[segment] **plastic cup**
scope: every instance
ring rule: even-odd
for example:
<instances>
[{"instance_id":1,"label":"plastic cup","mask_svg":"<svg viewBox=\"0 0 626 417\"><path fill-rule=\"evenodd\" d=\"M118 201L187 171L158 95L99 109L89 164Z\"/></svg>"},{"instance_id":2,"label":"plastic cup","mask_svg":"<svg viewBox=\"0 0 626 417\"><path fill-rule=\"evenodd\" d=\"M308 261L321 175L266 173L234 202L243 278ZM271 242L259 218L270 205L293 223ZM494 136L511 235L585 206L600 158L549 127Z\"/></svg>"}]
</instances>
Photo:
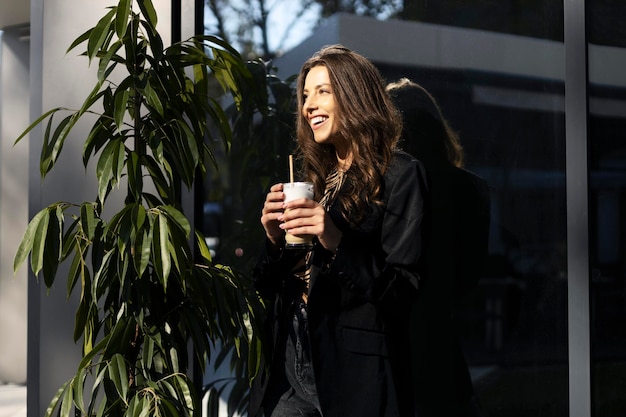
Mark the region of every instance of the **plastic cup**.
<instances>
[{"instance_id":1,"label":"plastic cup","mask_svg":"<svg viewBox=\"0 0 626 417\"><path fill-rule=\"evenodd\" d=\"M284 201L287 202L298 199L305 198L312 199L314 198L313 183L309 182L290 182L283 184L283 192L285 196ZM285 247L287 249L304 249L312 247L313 243L312 244L313 235L300 235L296 236L286 233L285 240L286 240Z\"/></svg>"}]
</instances>

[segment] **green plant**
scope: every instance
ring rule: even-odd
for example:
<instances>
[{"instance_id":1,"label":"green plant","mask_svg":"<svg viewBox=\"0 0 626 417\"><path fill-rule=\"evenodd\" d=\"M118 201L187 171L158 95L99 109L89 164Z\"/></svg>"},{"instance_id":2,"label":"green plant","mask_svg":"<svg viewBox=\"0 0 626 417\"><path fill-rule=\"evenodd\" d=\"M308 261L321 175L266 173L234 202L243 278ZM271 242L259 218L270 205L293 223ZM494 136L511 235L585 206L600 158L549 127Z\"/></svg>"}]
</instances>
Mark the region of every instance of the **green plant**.
<instances>
[{"instance_id":1,"label":"green plant","mask_svg":"<svg viewBox=\"0 0 626 417\"><path fill-rule=\"evenodd\" d=\"M207 162L216 160L209 144L219 137L228 149L232 133L228 117L211 91L211 80L216 78L223 90L230 93L238 107L246 100L241 91L251 91L252 74L237 52L228 44L213 36L199 36L165 47L156 27L158 18L151 0L121 0L100 19L96 26L77 38L67 51L86 44L85 57L98 63L97 83L78 111L58 107L45 113L26 129L16 142L46 120L40 165L42 179L52 170L72 129L85 114L97 118L84 142L83 165L95 158L98 187L95 200L81 203L57 202L39 211L29 224L14 260L15 270L30 256L30 268L49 288L56 282L58 266L68 260L67 293L80 292L75 322L74 341L82 340L83 356L75 374L54 396L46 414L68 416L75 412L88 416L148 415L181 416L201 414L197 389L187 375L191 360L187 353L190 341L200 365L207 362L214 342L220 341L250 354L247 364L252 377L257 369L260 344L255 323L262 307L243 276L213 262L202 234L193 230L180 205L182 187L191 187L197 175L205 175ZM103 215L106 202L114 192L126 192L122 208L106 220ZM70 114L56 122L56 115Z\"/></svg>"},{"instance_id":2,"label":"green plant","mask_svg":"<svg viewBox=\"0 0 626 417\"><path fill-rule=\"evenodd\" d=\"M234 273L249 275L263 246L265 232L260 223L260 209L263 205L268 189L273 183L288 180L288 155L293 152L294 142L291 137L294 127L294 106L295 92L292 84L296 76L283 81L273 74L274 69L271 63L259 59L246 63L254 81L242 86L242 96L255 98L255 100L244 100L237 106L233 105L225 108L232 126L234 140L227 156L222 162L219 174L227 173L229 180L218 181L223 209L220 217L221 233L218 255L219 259L232 267ZM228 416L245 414L248 401L248 365L252 365L251 371L255 372L260 352L256 346L254 352L247 352L248 345L236 346L231 342L222 346L212 365L219 367L230 365L229 373L226 377L207 382L207 387L209 410L216 415L219 399L226 400ZM235 349L243 352L242 358L237 355ZM260 341L263 335L259 334Z\"/></svg>"}]
</instances>

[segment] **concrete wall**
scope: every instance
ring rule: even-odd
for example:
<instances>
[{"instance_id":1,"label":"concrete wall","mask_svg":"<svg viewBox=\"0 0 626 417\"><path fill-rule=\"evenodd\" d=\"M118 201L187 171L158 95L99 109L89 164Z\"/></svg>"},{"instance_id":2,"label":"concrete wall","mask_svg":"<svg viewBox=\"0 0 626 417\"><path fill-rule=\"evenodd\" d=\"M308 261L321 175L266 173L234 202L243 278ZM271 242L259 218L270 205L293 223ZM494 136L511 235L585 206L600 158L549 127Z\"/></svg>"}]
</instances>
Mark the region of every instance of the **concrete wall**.
<instances>
[{"instance_id":1,"label":"concrete wall","mask_svg":"<svg viewBox=\"0 0 626 417\"><path fill-rule=\"evenodd\" d=\"M29 54L28 27L21 26L7 28L2 33L0 45L0 210L0 376L0 382L22 384L26 382L27 310L27 275L25 267L13 275L13 259L20 240L28 222L28 143L13 147L14 141L28 124L29 84Z\"/></svg>"}]
</instances>

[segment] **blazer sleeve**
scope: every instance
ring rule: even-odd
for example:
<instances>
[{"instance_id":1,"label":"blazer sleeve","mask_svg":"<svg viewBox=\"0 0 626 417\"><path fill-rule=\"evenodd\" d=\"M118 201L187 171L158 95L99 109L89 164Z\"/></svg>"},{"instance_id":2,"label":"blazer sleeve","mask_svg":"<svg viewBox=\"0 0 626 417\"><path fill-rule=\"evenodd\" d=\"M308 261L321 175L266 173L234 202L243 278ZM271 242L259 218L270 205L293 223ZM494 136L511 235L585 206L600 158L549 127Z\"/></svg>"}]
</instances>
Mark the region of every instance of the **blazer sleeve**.
<instances>
[{"instance_id":1,"label":"blazer sleeve","mask_svg":"<svg viewBox=\"0 0 626 417\"><path fill-rule=\"evenodd\" d=\"M305 285L298 279L294 277L292 271L304 255L303 252L295 250L282 250L274 257L270 255L267 249L269 242L266 240L264 249L252 271L252 276L253 284L255 288L264 299L272 299L276 294L280 292L288 294L301 294Z\"/></svg>"},{"instance_id":2,"label":"blazer sleeve","mask_svg":"<svg viewBox=\"0 0 626 417\"><path fill-rule=\"evenodd\" d=\"M413 297L418 288L419 278L418 268L422 249L422 220L424 216L424 194L425 190L424 173L421 163L415 160L402 160L400 164L392 165L385 175L385 204L379 217L375 215L373 220L376 224L376 231L367 237L353 230L345 230L340 244L335 255L326 272L330 279L335 279L348 290L372 302L380 302L385 299L397 300L397 297Z\"/></svg>"}]
</instances>

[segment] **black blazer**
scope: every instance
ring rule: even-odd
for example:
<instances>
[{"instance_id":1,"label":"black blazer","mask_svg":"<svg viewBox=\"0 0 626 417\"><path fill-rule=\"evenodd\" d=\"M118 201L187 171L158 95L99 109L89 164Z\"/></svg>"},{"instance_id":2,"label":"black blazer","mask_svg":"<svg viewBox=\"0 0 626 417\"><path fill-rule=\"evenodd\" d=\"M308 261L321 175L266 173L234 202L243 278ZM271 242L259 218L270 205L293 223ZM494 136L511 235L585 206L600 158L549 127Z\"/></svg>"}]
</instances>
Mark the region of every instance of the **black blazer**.
<instances>
[{"instance_id":1,"label":"black blazer","mask_svg":"<svg viewBox=\"0 0 626 417\"><path fill-rule=\"evenodd\" d=\"M343 236L334 260L330 261L330 254L318 244L313 248L312 273L308 296L308 313L312 360L319 399L324 417L412 417L412 398L408 323L410 308L417 294L419 278L419 262L422 249L421 236L425 188L423 168L420 162L403 152L397 152L384 176L383 193L384 205L371 205L369 215L356 227L350 227L334 206L328 210L336 225L341 229ZM280 316L299 289L288 272L295 262L293 253L285 250L279 259L273 260L264 255L252 274L257 288L267 300L270 307L268 324L274 341L278 340ZM256 378L252 387L249 413L251 417L257 415L268 379L267 367L261 376ZM278 362L283 358L272 358L272 346L265 357Z\"/></svg>"}]
</instances>

